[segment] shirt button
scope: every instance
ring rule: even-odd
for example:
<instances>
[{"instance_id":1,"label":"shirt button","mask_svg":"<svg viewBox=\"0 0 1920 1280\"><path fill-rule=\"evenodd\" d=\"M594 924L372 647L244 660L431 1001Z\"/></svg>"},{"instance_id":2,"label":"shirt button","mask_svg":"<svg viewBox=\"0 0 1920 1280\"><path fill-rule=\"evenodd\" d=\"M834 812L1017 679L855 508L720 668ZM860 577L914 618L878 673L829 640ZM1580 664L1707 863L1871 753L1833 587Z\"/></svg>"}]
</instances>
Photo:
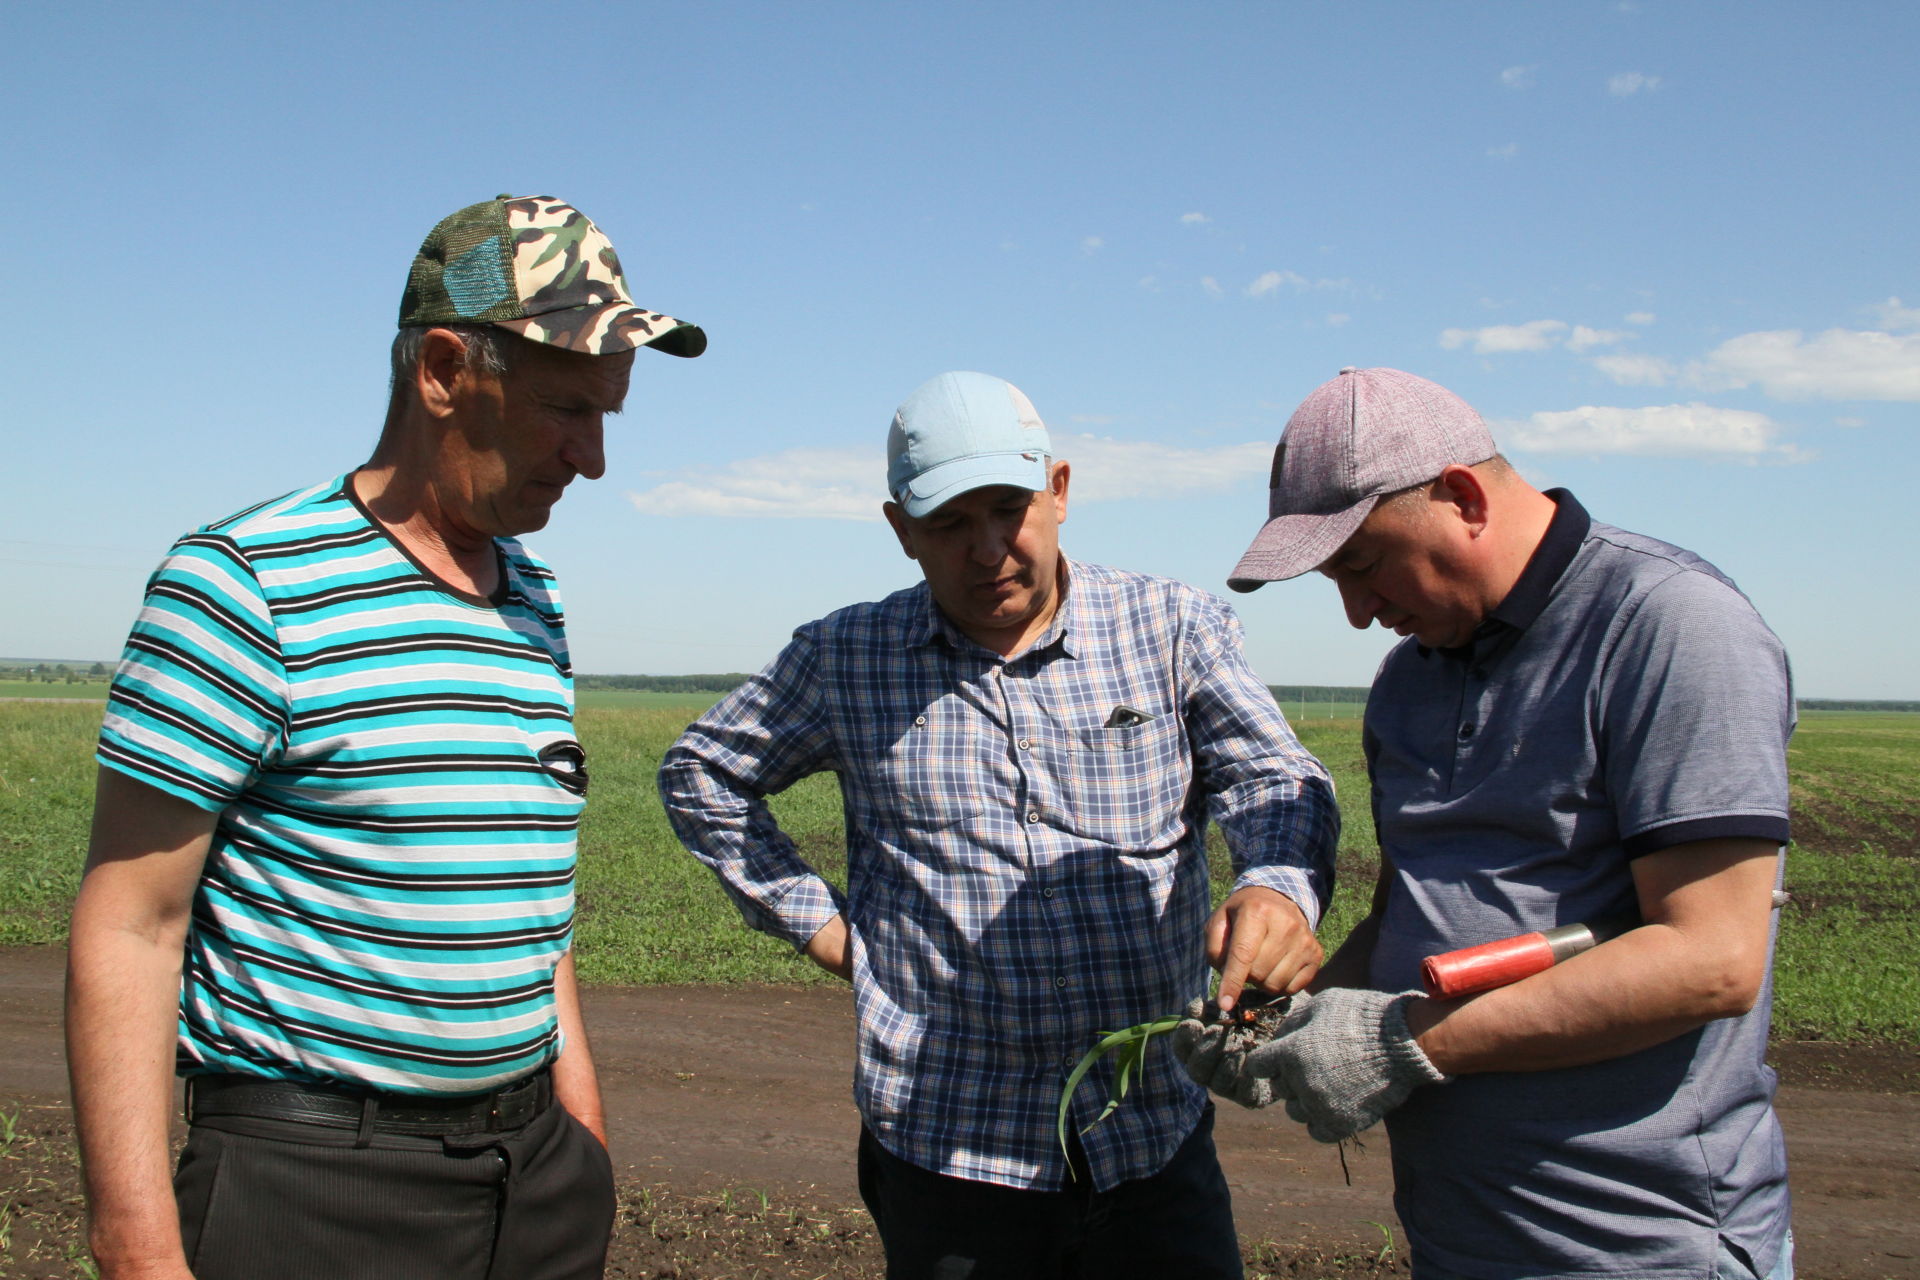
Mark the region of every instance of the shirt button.
<instances>
[{"instance_id":1,"label":"shirt button","mask_svg":"<svg viewBox=\"0 0 1920 1280\"><path fill-rule=\"evenodd\" d=\"M1031 747L1031 741L1024 738L1018 741L1017 745L1020 750L1029 750Z\"/></svg>"},{"instance_id":2,"label":"shirt button","mask_svg":"<svg viewBox=\"0 0 1920 1280\"><path fill-rule=\"evenodd\" d=\"M1041 894L1043 898L1052 899L1055 895L1056 890L1052 887L1042 887Z\"/></svg>"},{"instance_id":3,"label":"shirt button","mask_svg":"<svg viewBox=\"0 0 1920 1280\"><path fill-rule=\"evenodd\" d=\"M1459 738L1463 741L1469 740L1475 735L1475 726L1472 724L1463 724L1460 728L1458 734Z\"/></svg>"},{"instance_id":4,"label":"shirt button","mask_svg":"<svg viewBox=\"0 0 1920 1280\"><path fill-rule=\"evenodd\" d=\"M925 726L927 723L927 719L924 715L916 717L914 722L916 726Z\"/></svg>"},{"instance_id":5,"label":"shirt button","mask_svg":"<svg viewBox=\"0 0 1920 1280\"><path fill-rule=\"evenodd\" d=\"M1040 814L1036 811L1030 811L1026 816L1026 822L1030 824L1037 824L1040 820Z\"/></svg>"},{"instance_id":6,"label":"shirt button","mask_svg":"<svg viewBox=\"0 0 1920 1280\"><path fill-rule=\"evenodd\" d=\"M1068 984L1067 976L1061 975L1054 978L1054 985L1058 988L1065 988Z\"/></svg>"}]
</instances>

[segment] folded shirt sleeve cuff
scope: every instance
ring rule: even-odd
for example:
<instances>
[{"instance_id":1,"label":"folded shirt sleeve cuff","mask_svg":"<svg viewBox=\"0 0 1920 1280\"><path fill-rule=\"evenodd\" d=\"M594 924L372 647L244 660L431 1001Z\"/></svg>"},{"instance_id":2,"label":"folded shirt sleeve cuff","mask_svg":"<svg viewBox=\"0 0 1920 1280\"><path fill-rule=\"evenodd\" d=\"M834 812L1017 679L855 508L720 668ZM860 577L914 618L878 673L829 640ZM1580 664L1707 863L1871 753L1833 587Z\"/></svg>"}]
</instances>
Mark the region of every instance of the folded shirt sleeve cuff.
<instances>
[{"instance_id":1,"label":"folded shirt sleeve cuff","mask_svg":"<svg viewBox=\"0 0 1920 1280\"><path fill-rule=\"evenodd\" d=\"M1282 893L1299 907L1311 928L1318 928L1324 906L1308 874L1298 867L1268 865L1249 868L1235 880L1234 890L1252 886L1263 887Z\"/></svg>"},{"instance_id":2,"label":"folded shirt sleeve cuff","mask_svg":"<svg viewBox=\"0 0 1920 1280\"><path fill-rule=\"evenodd\" d=\"M797 878L788 890L747 921L749 925L764 933L784 940L797 950L803 950L808 942L836 915L844 915L845 896L818 875Z\"/></svg>"}]
</instances>

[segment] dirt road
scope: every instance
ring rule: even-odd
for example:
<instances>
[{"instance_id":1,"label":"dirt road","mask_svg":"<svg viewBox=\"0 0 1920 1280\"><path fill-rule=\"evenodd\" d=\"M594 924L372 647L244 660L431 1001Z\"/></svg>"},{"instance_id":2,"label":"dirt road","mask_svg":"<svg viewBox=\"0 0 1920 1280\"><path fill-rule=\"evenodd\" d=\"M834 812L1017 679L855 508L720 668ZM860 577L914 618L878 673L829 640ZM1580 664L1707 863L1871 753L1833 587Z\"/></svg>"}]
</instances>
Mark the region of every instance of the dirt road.
<instances>
[{"instance_id":1,"label":"dirt road","mask_svg":"<svg viewBox=\"0 0 1920 1280\"><path fill-rule=\"evenodd\" d=\"M759 988L599 988L586 992L586 1010L605 1091L616 1163L641 1184L694 1194L750 1189L782 1202L857 1207L851 1158L858 1123L850 1100L851 998L844 990ZM1784 1081L1777 1101L1790 1145L1799 1274L1812 1280L1879 1280L1920 1276L1920 1050L1835 1051L1783 1045L1776 1055ZM1227 1107L1220 1112L1218 1138L1245 1238L1311 1242L1327 1256L1369 1256L1382 1249L1382 1224L1394 1224L1385 1135L1348 1157L1352 1185L1345 1184L1338 1154L1277 1117ZM62 953L48 948L0 949L0 1097L44 1107L63 1105L66 1091L58 1036ZM748 1274L637 1271L630 1274Z\"/></svg>"}]
</instances>

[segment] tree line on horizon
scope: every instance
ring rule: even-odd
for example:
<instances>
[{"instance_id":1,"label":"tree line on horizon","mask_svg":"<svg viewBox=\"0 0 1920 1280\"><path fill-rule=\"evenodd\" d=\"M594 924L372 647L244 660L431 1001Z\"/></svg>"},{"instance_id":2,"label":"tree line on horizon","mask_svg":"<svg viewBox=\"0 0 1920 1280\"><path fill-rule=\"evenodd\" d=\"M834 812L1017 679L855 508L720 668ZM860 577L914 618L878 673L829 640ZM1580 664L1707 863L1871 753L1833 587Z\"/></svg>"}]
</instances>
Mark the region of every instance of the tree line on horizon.
<instances>
[{"instance_id":1,"label":"tree line on horizon","mask_svg":"<svg viewBox=\"0 0 1920 1280\"><path fill-rule=\"evenodd\" d=\"M618 690L673 693L728 694L751 678L751 673L734 672L676 675L614 674L575 674L577 690ZM97 661L64 663L41 662L0 665L0 680L46 683L70 683L104 681L112 675L112 665ZM1327 686L1292 684L1267 686L1277 703L1364 703L1369 691L1368 686ZM1797 698L1800 711L1920 712L1920 700L1890 700Z\"/></svg>"}]
</instances>

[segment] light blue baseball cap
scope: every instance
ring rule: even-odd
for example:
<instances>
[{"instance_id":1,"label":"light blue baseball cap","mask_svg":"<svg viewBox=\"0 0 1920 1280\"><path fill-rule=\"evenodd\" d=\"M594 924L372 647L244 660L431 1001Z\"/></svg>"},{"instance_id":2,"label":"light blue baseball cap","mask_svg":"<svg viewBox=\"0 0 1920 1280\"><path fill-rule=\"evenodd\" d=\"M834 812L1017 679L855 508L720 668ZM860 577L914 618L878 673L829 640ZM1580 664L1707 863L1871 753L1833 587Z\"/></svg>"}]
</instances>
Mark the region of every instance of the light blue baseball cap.
<instances>
[{"instance_id":1,"label":"light blue baseball cap","mask_svg":"<svg viewBox=\"0 0 1920 1280\"><path fill-rule=\"evenodd\" d=\"M910 517L922 517L958 495L984 486L1009 485L1037 492L1046 488L1051 445L1047 430L1027 396L1004 380L977 372L947 372L924 383L901 404L894 415L888 439L888 491Z\"/></svg>"}]
</instances>

